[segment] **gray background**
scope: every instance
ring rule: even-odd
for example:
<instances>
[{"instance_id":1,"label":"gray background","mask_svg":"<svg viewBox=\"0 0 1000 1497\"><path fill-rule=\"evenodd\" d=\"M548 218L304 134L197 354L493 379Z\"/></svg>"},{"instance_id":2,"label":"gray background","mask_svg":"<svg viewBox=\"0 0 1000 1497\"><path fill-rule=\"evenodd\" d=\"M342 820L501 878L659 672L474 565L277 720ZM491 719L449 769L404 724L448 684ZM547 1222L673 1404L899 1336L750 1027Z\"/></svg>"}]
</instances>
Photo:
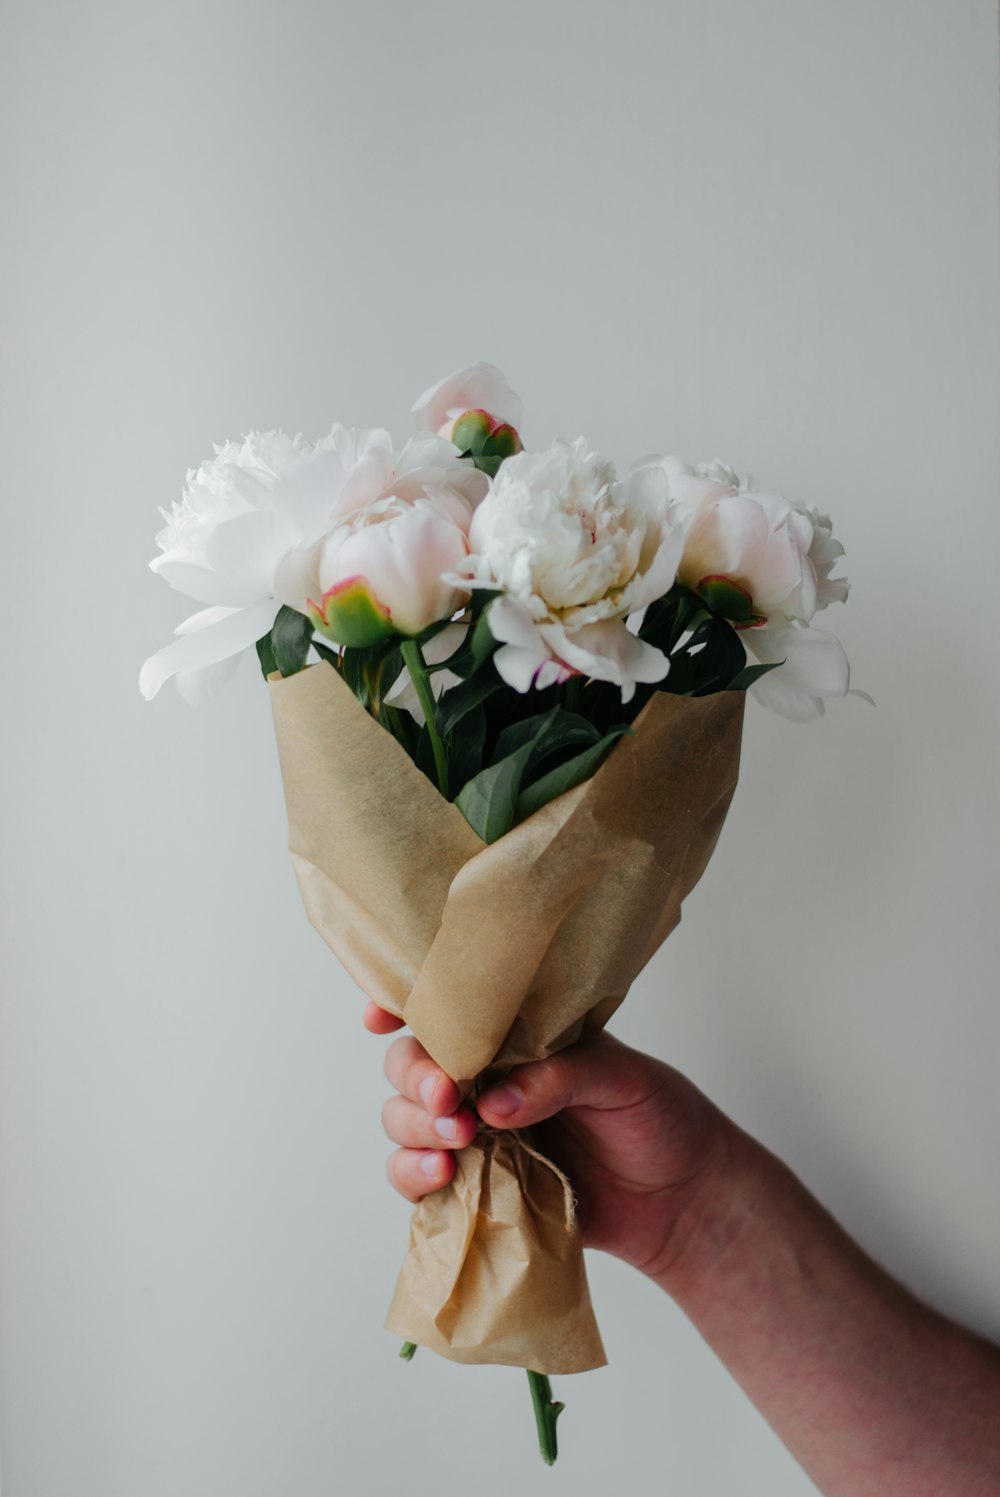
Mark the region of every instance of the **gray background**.
<instances>
[{"instance_id":1,"label":"gray background","mask_svg":"<svg viewBox=\"0 0 1000 1497\"><path fill-rule=\"evenodd\" d=\"M673 938L636 985L616 1032L674 1061L796 1168L874 1254L944 1309L1000 1335L997 862L998 314L997 17L988 0L628 0L624 3L131 3L6 0L2 60L5 601L4 884L2 1423L4 1497L316 1497L333 1491L434 1493L474 1477L475 1491L604 1493L622 1484L689 1497L799 1497L813 1489L677 1310L617 1262L594 1258L591 1278L612 1365L564 1383L563 1456L551 1474L537 1463L526 1391L514 1372L457 1368L424 1354L405 1367L379 1326L406 1238L406 1206L383 1183L381 1048L360 1026L361 998L305 922L292 877L266 695L248 662L224 698L193 712L170 692L146 706L135 688L138 666L190 609L146 571L158 514L214 440L273 424L319 436L335 418L408 432L408 403L431 380L478 357L499 362L526 400L528 443L581 432L622 463L653 448L728 458L771 487L828 507L847 546L854 596L833 622L878 710L849 699L807 730L750 708L742 784L716 859Z\"/></svg>"}]
</instances>

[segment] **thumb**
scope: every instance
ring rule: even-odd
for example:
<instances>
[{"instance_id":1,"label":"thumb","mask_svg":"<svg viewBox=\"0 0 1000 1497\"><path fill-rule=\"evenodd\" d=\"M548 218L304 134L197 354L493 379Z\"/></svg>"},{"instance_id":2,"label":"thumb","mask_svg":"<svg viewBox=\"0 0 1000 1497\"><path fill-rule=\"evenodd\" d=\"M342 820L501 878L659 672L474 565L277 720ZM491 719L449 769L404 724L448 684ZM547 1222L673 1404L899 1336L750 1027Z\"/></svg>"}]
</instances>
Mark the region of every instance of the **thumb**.
<instances>
[{"instance_id":1,"label":"thumb","mask_svg":"<svg viewBox=\"0 0 1000 1497\"><path fill-rule=\"evenodd\" d=\"M497 1128L521 1128L540 1122L569 1107L589 1107L598 1110L610 1110L632 1105L649 1095L655 1084L650 1072L658 1063L605 1034L593 1041L576 1044L548 1058L513 1069L504 1080L481 1095L475 1104L482 1121Z\"/></svg>"}]
</instances>

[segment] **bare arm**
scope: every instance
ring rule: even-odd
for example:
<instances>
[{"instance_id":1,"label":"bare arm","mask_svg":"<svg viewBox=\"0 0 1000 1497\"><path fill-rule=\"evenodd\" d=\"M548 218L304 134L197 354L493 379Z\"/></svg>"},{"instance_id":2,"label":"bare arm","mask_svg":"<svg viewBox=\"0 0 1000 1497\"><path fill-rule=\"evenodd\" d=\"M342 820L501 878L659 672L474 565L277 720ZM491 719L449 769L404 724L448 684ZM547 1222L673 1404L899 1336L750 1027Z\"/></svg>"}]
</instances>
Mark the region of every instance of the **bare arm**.
<instances>
[{"instance_id":1,"label":"bare arm","mask_svg":"<svg viewBox=\"0 0 1000 1497\"><path fill-rule=\"evenodd\" d=\"M481 1118L494 1127L535 1126L541 1145L567 1171L579 1196L585 1241L625 1259L651 1277L679 1304L826 1497L1000 1497L1000 1350L928 1308L871 1261L783 1164L735 1125L678 1072L607 1037L519 1070L477 1103ZM453 1171L451 1151L471 1140L477 1117L459 1103L457 1090L412 1038L404 1038L389 1048L385 1070L401 1094L385 1106L384 1126L400 1147L389 1160L390 1179L411 1201L447 1183ZM376 1032L389 1032L397 1023L370 1007L365 1022Z\"/></svg>"},{"instance_id":2,"label":"bare arm","mask_svg":"<svg viewBox=\"0 0 1000 1497\"><path fill-rule=\"evenodd\" d=\"M681 1306L826 1497L996 1497L1000 1492L1000 1350L923 1305L863 1253L788 1169L757 1142L734 1130L731 1155L674 1231L675 1250L655 1278Z\"/></svg>"}]
</instances>

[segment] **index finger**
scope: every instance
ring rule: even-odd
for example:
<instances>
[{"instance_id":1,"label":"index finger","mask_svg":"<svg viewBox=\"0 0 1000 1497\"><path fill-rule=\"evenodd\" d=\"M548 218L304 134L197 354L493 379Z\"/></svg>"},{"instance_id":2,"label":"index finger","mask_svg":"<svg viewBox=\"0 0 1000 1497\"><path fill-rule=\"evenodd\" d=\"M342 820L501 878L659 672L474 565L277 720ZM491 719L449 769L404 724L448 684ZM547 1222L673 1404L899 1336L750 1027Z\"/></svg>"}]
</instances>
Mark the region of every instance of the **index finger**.
<instances>
[{"instance_id":1,"label":"index finger","mask_svg":"<svg viewBox=\"0 0 1000 1497\"><path fill-rule=\"evenodd\" d=\"M449 1116L457 1110L461 1101L460 1092L454 1081L435 1063L415 1038L407 1036L395 1040L386 1052L384 1066L386 1076L399 1093L410 1101L416 1103L433 1117Z\"/></svg>"},{"instance_id":2,"label":"index finger","mask_svg":"<svg viewBox=\"0 0 1000 1497\"><path fill-rule=\"evenodd\" d=\"M388 1034L396 1031L404 1026L404 1020L377 1005L372 1001L368 1001L363 1016L363 1024L369 1032L378 1035Z\"/></svg>"}]
</instances>

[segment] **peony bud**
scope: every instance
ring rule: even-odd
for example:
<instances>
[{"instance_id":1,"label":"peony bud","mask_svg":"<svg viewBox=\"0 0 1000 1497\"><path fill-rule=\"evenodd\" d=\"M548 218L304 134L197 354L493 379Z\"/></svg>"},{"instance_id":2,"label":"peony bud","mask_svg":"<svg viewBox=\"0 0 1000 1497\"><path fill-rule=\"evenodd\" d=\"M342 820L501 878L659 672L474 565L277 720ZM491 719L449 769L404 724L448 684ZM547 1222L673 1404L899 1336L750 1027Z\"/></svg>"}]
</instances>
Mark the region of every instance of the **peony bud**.
<instances>
[{"instance_id":1,"label":"peony bud","mask_svg":"<svg viewBox=\"0 0 1000 1497\"><path fill-rule=\"evenodd\" d=\"M349 647L365 647L391 635L418 636L437 621L451 617L465 603L468 593L441 578L464 563L469 544L450 495L444 494L439 504L432 495L409 505L393 499L374 507L332 533L323 546L316 571L323 596L319 605L308 599L308 613L316 628L330 640Z\"/></svg>"},{"instance_id":2,"label":"peony bud","mask_svg":"<svg viewBox=\"0 0 1000 1497\"><path fill-rule=\"evenodd\" d=\"M320 606L309 600L307 607L309 617L316 629L332 641L348 647L368 647L395 633L389 612L372 593L366 577L354 576L334 585L324 594Z\"/></svg>"},{"instance_id":3,"label":"peony bud","mask_svg":"<svg viewBox=\"0 0 1000 1497\"><path fill-rule=\"evenodd\" d=\"M453 373L425 392L415 403L412 410L420 426L462 445L454 435L456 422L469 411L488 412L495 423L509 423L514 427L519 426L522 418L522 402L499 369L489 363L479 363Z\"/></svg>"},{"instance_id":4,"label":"peony bud","mask_svg":"<svg viewBox=\"0 0 1000 1497\"><path fill-rule=\"evenodd\" d=\"M451 439L462 453L471 453L477 468L491 476L495 476L500 465L506 458L515 455L523 449L519 435L512 425L500 422L486 411L481 409L473 409L466 412L455 421Z\"/></svg>"}]
</instances>

